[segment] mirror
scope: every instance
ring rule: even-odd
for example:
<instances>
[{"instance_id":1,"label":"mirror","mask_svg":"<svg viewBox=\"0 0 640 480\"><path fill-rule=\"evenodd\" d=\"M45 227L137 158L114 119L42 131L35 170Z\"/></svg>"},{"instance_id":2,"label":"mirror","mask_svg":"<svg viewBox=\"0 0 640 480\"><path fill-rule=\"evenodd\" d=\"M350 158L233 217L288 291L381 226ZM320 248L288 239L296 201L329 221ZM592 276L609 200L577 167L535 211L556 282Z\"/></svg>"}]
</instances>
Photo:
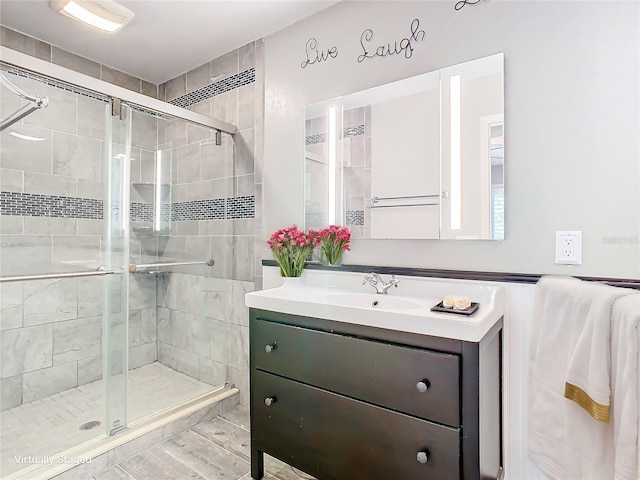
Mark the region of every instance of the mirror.
<instances>
[{"instance_id":1,"label":"mirror","mask_svg":"<svg viewBox=\"0 0 640 480\"><path fill-rule=\"evenodd\" d=\"M305 228L319 228L335 223L350 226L353 238L454 239L489 239L500 240L504 238L504 133L503 110L503 54L497 54L311 105L306 108L305 152Z\"/></svg>"}]
</instances>

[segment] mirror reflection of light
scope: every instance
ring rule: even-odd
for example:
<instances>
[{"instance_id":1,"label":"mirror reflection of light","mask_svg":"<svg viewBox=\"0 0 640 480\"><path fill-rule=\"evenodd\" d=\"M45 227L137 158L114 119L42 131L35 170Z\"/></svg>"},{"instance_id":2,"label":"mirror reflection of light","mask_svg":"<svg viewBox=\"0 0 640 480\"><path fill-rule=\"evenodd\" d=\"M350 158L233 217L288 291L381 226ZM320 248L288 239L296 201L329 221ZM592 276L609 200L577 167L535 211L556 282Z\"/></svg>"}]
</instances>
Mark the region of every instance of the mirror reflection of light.
<instances>
[{"instance_id":1,"label":"mirror reflection of light","mask_svg":"<svg viewBox=\"0 0 640 480\"><path fill-rule=\"evenodd\" d=\"M451 216L450 221L452 230L461 229L461 94L460 75L455 75L450 77L450 117L451 165L451 183L450 194Z\"/></svg>"},{"instance_id":2,"label":"mirror reflection of light","mask_svg":"<svg viewBox=\"0 0 640 480\"><path fill-rule=\"evenodd\" d=\"M335 224L336 220L336 154L336 106L331 106L328 111L329 115L329 122L328 131L329 135L328 140L328 155L329 159L328 166L328 221L329 225Z\"/></svg>"},{"instance_id":3,"label":"mirror reflection of light","mask_svg":"<svg viewBox=\"0 0 640 480\"><path fill-rule=\"evenodd\" d=\"M155 190L155 208L154 227L154 231L159 232L161 228L161 210L162 172L162 151L157 149L156 164L156 179Z\"/></svg>"}]
</instances>

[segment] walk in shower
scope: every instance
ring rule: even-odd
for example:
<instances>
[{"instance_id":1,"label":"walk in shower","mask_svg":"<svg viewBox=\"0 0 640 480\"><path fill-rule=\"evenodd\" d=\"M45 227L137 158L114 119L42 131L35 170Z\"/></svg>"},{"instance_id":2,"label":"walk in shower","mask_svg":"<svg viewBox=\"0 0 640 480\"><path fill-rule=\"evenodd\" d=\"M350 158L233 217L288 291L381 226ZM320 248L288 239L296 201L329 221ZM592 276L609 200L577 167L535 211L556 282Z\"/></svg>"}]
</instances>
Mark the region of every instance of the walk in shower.
<instances>
[{"instance_id":1,"label":"walk in shower","mask_svg":"<svg viewBox=\"0 0 640 480\"><path fill-rule=\"evenodd\" d=\"M241 328L229 321L231 244L228 218L245 207L231 190L235 127L70 71L5 49L0 73L9 81L1 89L1 119L9 119L18 112L29 113L2 130L0 158L0 276L1 464L2 478L32 478L45 461L55 462L56 456L98 442L184 403L223 392L230 379L229 369L244 352L235 352ZM17 94L11 86L49 100L46 108L28 108L29 101Z\"/></svg>"}]
</instances>

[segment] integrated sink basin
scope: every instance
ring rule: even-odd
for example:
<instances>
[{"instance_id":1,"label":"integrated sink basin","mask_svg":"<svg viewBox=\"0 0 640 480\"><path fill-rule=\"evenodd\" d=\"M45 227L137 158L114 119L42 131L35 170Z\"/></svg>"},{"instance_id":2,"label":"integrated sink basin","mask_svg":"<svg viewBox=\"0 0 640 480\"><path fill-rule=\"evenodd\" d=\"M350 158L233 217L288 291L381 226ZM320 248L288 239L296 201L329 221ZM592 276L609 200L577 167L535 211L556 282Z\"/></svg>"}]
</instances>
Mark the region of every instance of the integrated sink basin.
<instances>
[{"instance_id":1,"label":"integrated sink basin","mask_svg":"<svg viewBox=\"0 0 640 480\"><path fill-rule=\"evenodd\" d=\"M349 307L362 308L369 308L381 310L397 310L418 309L424 306L411 300L394 297L388 295L374 294L346 293L331 294L325 295L321 298L326 303Z\"/></svg>"},{"instance_id":2,"label":"integrated sink basin","mask_svg":"<svg viewBox=\"0 0 640 480\"><path fill-rule=\"evenodd\" d=\"M267 267L264 282L265 289L245 294L245 304L260 314L260 310L277 312L302 317L309 317L347 323L364 325L378 328L475 342L479 342L504 314L504 291L501 287L485 283L445 279L399 276L391 289L385 294L375 293L374 285L364 284L365 274L354 272L329 272L321 270L308 270L298 279L291 279L283 284L278 267ZM480 306L470 316L430 311L447 295L465 296ZM382 275L380 280L386 283L392 281L391 275Z\"/></svg>"}]
</instances>

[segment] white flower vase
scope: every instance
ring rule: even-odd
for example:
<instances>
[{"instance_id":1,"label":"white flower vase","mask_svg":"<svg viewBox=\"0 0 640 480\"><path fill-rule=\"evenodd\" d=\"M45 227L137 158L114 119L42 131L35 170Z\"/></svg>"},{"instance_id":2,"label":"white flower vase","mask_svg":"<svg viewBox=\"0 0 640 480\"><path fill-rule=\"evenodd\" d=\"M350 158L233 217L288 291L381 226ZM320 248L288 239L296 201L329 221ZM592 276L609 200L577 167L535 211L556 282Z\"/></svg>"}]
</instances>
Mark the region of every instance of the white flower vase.
<instances>
[{"instance_id":1,"label":"white flower vase","mask_svg":"<svg viewBox=\"0 0 640 480\"><path fill-rule=\"evenodd\" d=\"M298 288L303 285L302 284L303 280L302 277L282 277L282 287L286 289Z\"/></svg>"},{"instance_id":2,"label":"white flower vase","mask_svg":"<svg viewBox=\"0 0 640 480\"><path fill-rule=\"evenodd\" d=\"M342 254L341 254L338 259L335 260L334 263L329 262L325 257L323 260L323 265L331 267L340 267L342 264Z\"/></svg>"}]
</instances>

